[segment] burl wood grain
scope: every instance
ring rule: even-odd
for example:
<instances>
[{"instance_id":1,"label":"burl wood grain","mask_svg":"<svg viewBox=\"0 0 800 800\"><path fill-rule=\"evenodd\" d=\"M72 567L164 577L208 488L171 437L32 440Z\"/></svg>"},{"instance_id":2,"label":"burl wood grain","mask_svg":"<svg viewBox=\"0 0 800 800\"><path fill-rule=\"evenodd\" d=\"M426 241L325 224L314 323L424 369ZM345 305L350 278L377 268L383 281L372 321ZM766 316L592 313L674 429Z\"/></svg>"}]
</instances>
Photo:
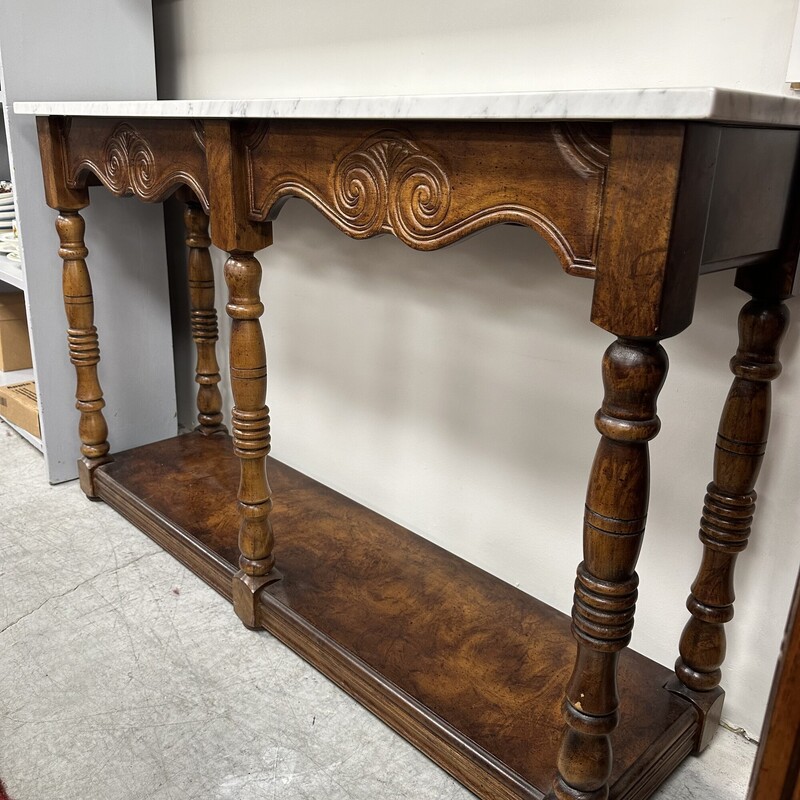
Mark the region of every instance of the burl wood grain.
<instances>
[{"instance_id":1,"label":"burl wood grain","mask_svg":"<svg viewBox=\"0 0 800 800\"><path fill-rule=\"evenodd\" d=\"M275 633L484 798L541 798L552 781L561 730L560 700L572 666L574 646L567 617L337 493L270 458L268 466L274 494L273 523L278 533L274 551L285 578L261 593L260 624ZM227 436L204 437L196 433L126 452L98 472L101 496L166 545L214 587L230 598L230 578L238 566L236 486L240 473ZM626 724L613 733L615 756L612 797L645 798L690 749L696 717L689 705L661 689L670 671L628 650L620 658L621 713ZM200 542L186 547L179 540L183 535Z\"/></svg>"}]
</instances>

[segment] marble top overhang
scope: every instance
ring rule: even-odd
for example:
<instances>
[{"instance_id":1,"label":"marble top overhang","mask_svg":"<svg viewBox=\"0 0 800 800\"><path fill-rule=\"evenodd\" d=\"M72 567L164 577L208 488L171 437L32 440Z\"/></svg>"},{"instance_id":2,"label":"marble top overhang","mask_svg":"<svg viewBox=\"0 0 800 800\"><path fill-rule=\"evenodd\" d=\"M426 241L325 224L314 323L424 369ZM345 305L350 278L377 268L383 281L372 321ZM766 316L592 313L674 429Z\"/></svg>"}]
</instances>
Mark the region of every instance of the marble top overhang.
<instances>
[{"instance_id":1,"label":"marble top overhang","mask_svg":"<svg viewBox=\"0 0 800 800\"><path fill-rule=\"evenodd\" d=\"M800 127L800 97L762 94L720 88L668 88L664 89L640 89L481 94L319 97L305 97L240 100L210 99L206 100L26 102L14 103L16 114L74 116L217 118L392 119L529 120L603 120L626 119L657 120L688 120L750 125Z\"/></svg>"}]
</instances>

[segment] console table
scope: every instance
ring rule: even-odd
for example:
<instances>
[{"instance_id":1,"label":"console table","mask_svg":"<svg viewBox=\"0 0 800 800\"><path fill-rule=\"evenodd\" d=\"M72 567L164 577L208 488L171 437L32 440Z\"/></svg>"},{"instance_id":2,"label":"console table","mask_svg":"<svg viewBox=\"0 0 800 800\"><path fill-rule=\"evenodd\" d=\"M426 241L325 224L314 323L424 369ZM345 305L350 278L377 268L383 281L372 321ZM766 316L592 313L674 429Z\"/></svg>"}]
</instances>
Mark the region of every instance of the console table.
<instances>
[{"instance_id":1,"label":"console table","mask_svg":"<svg viewBox=\"0 0 800 800\"><path fill-rule=\"evenodd\" d=\"M747 542L756 497L754 487L768 436L770 382L781 372L778 357L800 248L799 101L712 89L427 97L17 104L17 112L37 115L47 203L57 210L70 355L76 370L81 442L80 481L85 494L105 500L230 600L245 626L268 629L482 798L586 800L646 798L689 753L704 749L715 731L723 699L724 624L733 614L733 564ZM436 250L497 222L528 226L547 239L567 273L595 280L590 319L616 337L602 359L605 397L594 421L601 436L589 480L584 523L584 561L578 566L572 619L268 456L270 448L258 251L271 244L271 225L289 196L304 198L351 238L390 233L417 250ZM89 186L102 185L115 194L157 203L177 191L185 202L193 336L197 346L198 426L194 433L111 455L98 374L99 353L81 211L89 202ZM648 443L660 430L655 404L668 368L662 342L690 325L699 275L734 268L737 286L752 296L739 315L740 346L730 364L735 377L719 426L714 471L702 514L703 559L688 601L689 616L674 673L629 650L637 592L636 566L648 505ZM230 377L234 399L230 437L222 421L210 243L229 253L225 268L231 323Z\"/></svg>"}]
</instances>

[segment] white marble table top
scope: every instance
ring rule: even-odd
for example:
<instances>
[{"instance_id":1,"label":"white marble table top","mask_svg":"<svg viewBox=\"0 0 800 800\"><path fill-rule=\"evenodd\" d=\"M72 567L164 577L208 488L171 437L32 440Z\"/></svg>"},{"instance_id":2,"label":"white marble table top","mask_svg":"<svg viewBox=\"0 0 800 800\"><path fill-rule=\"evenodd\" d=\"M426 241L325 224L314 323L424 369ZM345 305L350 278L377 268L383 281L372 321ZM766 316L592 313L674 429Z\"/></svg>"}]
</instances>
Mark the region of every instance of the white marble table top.
<instances>
[{"instance_id":1,"label":"white marble table top","mask_svg":"<svg viewBox=\"0 0 800 800\"><path fill-rule=\"evenodd\" d=\"M800 97L760 94L717 88L669 88L665 89L566 91L519 93L350 97L306 97L242 100L193 100L82 102L20 102L13 104L16 114L131 117L250 118L413 119L502 119L532 120L565 119L598 120L625 119L703 120L718 122L800 127Z\"/></svg>"}]
</instances>

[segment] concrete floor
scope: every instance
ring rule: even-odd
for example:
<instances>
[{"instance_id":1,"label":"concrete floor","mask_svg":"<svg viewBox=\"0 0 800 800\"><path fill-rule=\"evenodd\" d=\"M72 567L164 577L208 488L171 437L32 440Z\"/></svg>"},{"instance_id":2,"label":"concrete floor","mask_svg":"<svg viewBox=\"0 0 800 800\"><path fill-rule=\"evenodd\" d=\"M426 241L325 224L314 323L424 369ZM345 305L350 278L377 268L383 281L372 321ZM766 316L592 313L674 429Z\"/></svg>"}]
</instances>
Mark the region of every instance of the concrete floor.
<instances>
[{"instance_id":1,"label":"concrete floor","mask_svg":"<svg viewBox=\"0 0 800 800\"><path fill-rule=\"evenodd\" d=\"M12 800L179 800L229 798L308 800L469 800L472 795L271 636L249 632L236 622L229 604L104 504L86 501L76 483L48 487L40 454L0 423L0 775ZM723 730L703 757L688 760L654 797L663 800L705 798L743 800L756 747Z\"/></svg>"}]
</instances>

